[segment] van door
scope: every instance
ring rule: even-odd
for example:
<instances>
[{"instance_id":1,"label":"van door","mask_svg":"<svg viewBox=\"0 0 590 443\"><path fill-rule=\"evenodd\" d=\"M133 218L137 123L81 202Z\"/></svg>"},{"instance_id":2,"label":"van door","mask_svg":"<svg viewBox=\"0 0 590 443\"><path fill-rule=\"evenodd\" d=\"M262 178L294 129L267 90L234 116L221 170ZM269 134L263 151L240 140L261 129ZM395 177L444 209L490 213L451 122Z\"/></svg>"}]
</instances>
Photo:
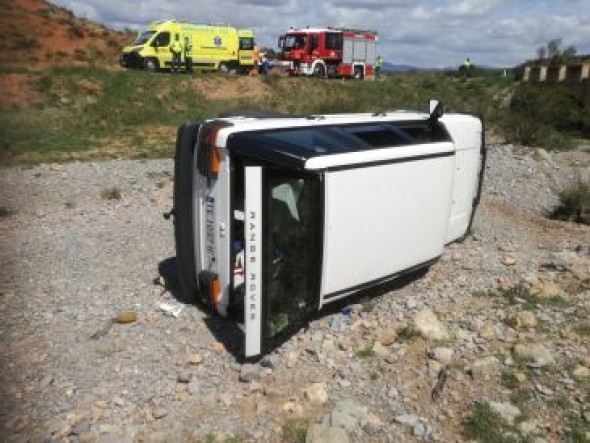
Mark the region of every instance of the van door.
<instances>
[{"instance_id":1,"label":"van door","mask_svg":"<svg viewBox=\"0 0 590 443\"><path fill-rule=\"evenodd\" d=\"M245 239L244 306L245 357L258 355L274 342L299 327L317 307L319 302L319 286L321 271L321 252L318 248L321 243L318 238L320 234L321 208L319 201L320 180L317 176L259 166L246 166L244 176L245 186L244 235Z\"/></svg>"}]
</instances>

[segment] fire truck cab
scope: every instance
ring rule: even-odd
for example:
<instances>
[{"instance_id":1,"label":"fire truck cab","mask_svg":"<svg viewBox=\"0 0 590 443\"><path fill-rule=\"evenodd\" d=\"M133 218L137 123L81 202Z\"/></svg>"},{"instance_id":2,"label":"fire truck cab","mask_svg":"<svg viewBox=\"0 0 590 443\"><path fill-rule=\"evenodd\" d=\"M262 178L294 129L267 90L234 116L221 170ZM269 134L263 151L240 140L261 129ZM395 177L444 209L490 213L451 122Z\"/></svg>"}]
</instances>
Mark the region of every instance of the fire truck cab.
<instances>
[{"instance_id":1,"label":"fire truck cab","mask_svg":"<svg viewBox=\"0 0 590 443\"><path fill-rule=\"evenodd\" d=\"M336 28L306 28L302 29L291 29L284 35L279 38L278 44L280 51L279 58L281 65L291 73L296 74L320 77L349 77L361 79L374 73L374 65L376 57L376 43L378 39L376 31ZM300 68L296 69L294 56L299 53Z\"/></svg>"}]
</instances>

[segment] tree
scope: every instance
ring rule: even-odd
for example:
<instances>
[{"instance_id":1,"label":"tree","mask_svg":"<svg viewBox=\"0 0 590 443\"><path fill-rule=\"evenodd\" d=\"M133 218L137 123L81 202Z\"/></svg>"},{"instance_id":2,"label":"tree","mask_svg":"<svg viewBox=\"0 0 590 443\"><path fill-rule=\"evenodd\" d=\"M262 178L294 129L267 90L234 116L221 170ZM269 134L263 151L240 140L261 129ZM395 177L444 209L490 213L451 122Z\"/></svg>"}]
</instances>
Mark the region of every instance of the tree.
<instances>
[{"instance_id":1,"label":"tree","mask_svg":"<svg viewBox=\"0 0 590 443\"><path fill-rule=\"evenodd\" d=\"M563 51L562 55L566 58L570 58L575 56L577 52L577 50L576 46L572 45L570 45Z\"/></svg>"},{"instance_id":2,"label":"tree","mask_svg":"<svg viewBox=\"0 0 590 443\"><path fill-rule=\"evenodd\" d=\"M562 41L561 39L551 39L547 44L547 54L549 59L554 59L560 55L561 55L561 51L560 48Z\"/></svg>"},{"instance_id":3,"label":"tree","mask_svg":"<svg viewBox=\"0 0 590 443\"><path fill-rule=\"evenodd\" d=\"M542 60L541 61L545 59L547 55L547 50L545 46L542 46L537 49L537 54L538 60Z\"/></svg>"}]
</instances>

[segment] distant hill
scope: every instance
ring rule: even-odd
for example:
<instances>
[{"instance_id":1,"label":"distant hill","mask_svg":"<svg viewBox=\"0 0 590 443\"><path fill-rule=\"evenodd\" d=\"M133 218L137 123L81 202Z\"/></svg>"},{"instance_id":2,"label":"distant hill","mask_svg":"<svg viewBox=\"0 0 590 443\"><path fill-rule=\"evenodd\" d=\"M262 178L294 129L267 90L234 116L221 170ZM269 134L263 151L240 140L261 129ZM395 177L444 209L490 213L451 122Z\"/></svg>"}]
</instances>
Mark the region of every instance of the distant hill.
<instances>
[{"instance_id":1,"label":"distant hill","mask_svg":"<svg viewBox=\"0 0 590 443\"><path fill-rule=\"evenodd\" d=\"M411 65L399 64L395 64L384 62L383 65L383 70L387 72L412 72L425 70L423 68L419 68Z\"/></svg>"},{"instance_id":2,"label":"distant hill","mask_svg":"<svg viewBox=\"0 0 590 443\"><path fill-rule=\"evenodd\" d=\"M117 62L121 47L130 42L132 37L128 34L110 29L102 25L83 18L78 18L68 9L54 5L44 0L12 0L8 1L0 1L0 66L42 66L99 63L113 64Z\"/></svg>"}]
</instances>

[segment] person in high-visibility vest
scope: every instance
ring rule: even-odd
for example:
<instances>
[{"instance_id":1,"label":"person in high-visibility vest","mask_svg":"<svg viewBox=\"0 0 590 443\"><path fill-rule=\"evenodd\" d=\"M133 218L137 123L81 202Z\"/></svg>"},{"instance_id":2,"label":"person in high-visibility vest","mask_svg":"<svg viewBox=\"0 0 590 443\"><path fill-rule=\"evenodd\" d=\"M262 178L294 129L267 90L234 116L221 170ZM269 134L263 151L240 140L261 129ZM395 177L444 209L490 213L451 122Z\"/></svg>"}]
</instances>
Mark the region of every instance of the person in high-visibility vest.
<instances>
[{"instance_id":1,"label":"person in high-visibility vest","mask_svg":"<svg viewBox=\"0 0 590 443\"><path fill-rule=\"evenodd\" d=\"M375 76L376 78L380 78L381 77L381 73L383 61L382 57L379 55L378 55L375 62Z\"/></svg>"},{"instance_id":2,"label":"person in high-visibility vest","mask_svg":"<svg viewBox=\"0 0 590 443\"><path fill-rule=\"evenodd\" d=\"M260 57L260 53L258 45L254 45L253 50L253 64L255 68L255 69L259 71L260 67L259 65Z\"/></svg>"},{"instance_id":3,"label":"person in high-visibility vest","mask_svg":"<svg viewBox=\"0 0 590 443\"><path fill-rule=\"evenodd\" d=\"M172 52L171 73L178 73L180 69L181 61L181 56L183 48L182 44L180 40L179 34L176 34L174 40L170 46L170 51Z\"/></svg>"}]
</instances>

